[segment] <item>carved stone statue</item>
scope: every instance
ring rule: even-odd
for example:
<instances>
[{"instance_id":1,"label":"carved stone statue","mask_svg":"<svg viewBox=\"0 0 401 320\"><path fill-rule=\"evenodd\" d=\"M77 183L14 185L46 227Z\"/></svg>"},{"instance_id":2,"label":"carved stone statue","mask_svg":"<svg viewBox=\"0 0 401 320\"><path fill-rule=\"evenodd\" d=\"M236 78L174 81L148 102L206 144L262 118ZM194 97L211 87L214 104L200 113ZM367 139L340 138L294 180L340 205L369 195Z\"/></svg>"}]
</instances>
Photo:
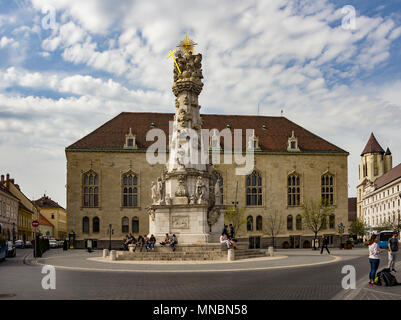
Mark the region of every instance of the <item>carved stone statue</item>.
<instances>
[{"instance_id":1,"label":"carved stone statue","mask_svg":"<svg viewBox=\"0 0 401 320\"><path fill-rule=\"evenodd\" d=\"M170 196L168 195L166 195L165 198L165 204L167 205L171 205L172 204L172 200Z\"/></svg>"},{"instance_id":2,"label":"carved stone statue","mask_svg":"<svg viewBox=\"0 0 401 320\"><path fill-rule=\"evenodd\" d=\"M151 196L153 204L156 204L158 196L157 197L158 192L158 188L155 182L153 181L152 180L151 191Z\"/></svg>"},{"instance_id":3,"label":"carved stone statue","mask_svg":"<svg viewBox=\"0 0 401 320\"><path fill-rule=\"evenodd\" d=\"M177 164L178 168L179 169L184 168L184 164L185 152L184 148L180 145L179 145L176 152L175 163Z\"/></svg>"},{"instance_id":4,"label":"carved stone statue","mask_svg":"<svg viewBox=\"0 0 401 320\"><path fill-rule=\"evenodd\" d=\"M151 217L152 221L155 221L155 209L154 209L149 206L145 208L147 209L146 210L150 217Z\"/></svg>"},{"instance_id":5,"label":"carved stone statue","mask_svg":"<svg viewBox=\"0 0 401 320\"><path fill-rule=\"evenodd\" d=\"M196 195L198 205L203 203L205 199L206 189L205 185L201 176L198 176L196 183Z\"/></svg>"},{"instance_id":6,"label":"carved stone statue","mask_svg":"<svg viewBox=\"0 0 401 320\"><path fill-rule=\"evenodd\" d=\"M159 177L157 181L157 187L159 198L159 204L162 204L164 201L164 181Z\"/></svg>"},{"instance_id":7,"label":"carved stone statue","mask_svg":"<svg viewBox=\"0 0 401 320\"><path fill-rule=\"evenodd\" d=\"M214 187L215 203L216 205L220 205L222 204L221 201L221 197L220 182L219 184L220 180L221 179L217 179L216 183Z\"/></svg>"}]
</instances>

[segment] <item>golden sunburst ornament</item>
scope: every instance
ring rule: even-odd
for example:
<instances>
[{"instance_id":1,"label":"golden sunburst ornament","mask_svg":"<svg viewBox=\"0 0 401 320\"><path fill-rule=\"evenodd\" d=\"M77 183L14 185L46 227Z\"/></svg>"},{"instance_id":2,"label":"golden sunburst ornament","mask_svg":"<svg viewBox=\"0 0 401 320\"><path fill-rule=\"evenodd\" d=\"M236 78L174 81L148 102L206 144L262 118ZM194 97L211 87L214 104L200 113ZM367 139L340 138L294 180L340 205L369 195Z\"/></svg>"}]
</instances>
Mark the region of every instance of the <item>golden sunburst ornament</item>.
<instances>
[{"instance_id":1,"label":"golden sunburst ornament","mask_svg":"<svg viewBox=\"0 0 401 320\"><path fill-rule=\"evenodd\" d=\"M190 51L193 55L194 51L194 46L197 45L197 44L186 35L184 39L184 40L181 41L178 47L179 47L182 52L186 54L184 55L189 55Z\"/></svg>"}]
</instances>

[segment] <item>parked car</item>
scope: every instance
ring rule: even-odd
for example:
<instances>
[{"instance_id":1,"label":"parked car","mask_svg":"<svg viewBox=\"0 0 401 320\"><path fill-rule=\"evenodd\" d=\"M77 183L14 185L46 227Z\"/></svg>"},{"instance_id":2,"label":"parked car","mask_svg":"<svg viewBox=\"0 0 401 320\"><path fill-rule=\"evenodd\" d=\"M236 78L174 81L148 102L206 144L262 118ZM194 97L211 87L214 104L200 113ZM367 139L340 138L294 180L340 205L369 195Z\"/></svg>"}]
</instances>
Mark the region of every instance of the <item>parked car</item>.
<instances>
[{"instance_id":1,"label":"parked car","mask_svg":"<svg viewBox=\"0 0 401 320\"><path fill-rule=\"evenodd\" d=\"M25 248L32 248L32 245L31 241L26 241L25 244Z\"/></svg>"},{"instance_id":2,"label":"parked car","mask_svg":"<svg viewBox=\"0 0 401 320\"><path fill-rule=\"evenodd\" d=\"M7 257L15 257L16 255L16 248L12 241L8 241L8 248Z\"/></svg>"},{"instance_id":3,"label":"parked car","mask_svg":"<svg viewBox=\"0 0 401 320\"><path fill-rule=\"evenodd\" d=\"M15 247L18 248L24 248L25 246L23 241L21 240L16 240L15 243Z\"/></svg>"},{"instance_id":4,"label":"parked car","mask_svg":"<svg viewBox=\"0 0 401 320\"><path fill-rule=\"evenodd\" d=\"M53 239L49 240L50 249L51 248L58 248L58 244L57 240Z\"/></svg>"}]
</instances>

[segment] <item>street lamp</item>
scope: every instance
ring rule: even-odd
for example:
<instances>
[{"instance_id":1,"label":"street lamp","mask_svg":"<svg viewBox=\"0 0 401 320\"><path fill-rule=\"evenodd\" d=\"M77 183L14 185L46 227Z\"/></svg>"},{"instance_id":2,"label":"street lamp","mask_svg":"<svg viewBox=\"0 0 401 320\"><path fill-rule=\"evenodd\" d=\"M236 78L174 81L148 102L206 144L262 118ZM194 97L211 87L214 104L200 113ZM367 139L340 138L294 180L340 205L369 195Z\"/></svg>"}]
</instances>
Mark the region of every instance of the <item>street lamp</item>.
<instances>
[{"instance_id":1,"label":"street lamp","mask_svg":"<svg viewBox=\"0 0 401 320\"><path fill-rule=\"evenodd\" d=\"M338 226L338 231L340 235L340 248L342 248L342 236L344 232L345 227L343 223L341 222Z\"/></svg>"},{"instance_id":2,"label":"street lamp","mask_svg":"<svg viewBox=\"0 0 401 320\"><path fill-rule=\"evenodd\" d=\"M114 230L112 228L112 224L109 224L109 251L111 251L112 247L111 242L112 234L114 234Z\"/></svg>"}]
</instances>

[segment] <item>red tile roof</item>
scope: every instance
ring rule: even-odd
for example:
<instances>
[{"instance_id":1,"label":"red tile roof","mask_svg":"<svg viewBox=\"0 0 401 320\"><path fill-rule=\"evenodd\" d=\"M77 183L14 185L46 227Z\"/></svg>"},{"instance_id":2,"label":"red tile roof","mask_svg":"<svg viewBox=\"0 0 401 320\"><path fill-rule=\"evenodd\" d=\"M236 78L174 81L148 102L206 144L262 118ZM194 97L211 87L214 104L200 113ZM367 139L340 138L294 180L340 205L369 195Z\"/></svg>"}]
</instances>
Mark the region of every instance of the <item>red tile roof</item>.
<instances>
[{"instance_id":1,"label":"red tile roof","mask_svg":"<svg viewBox=\"0 0 401 320\"><path fill-rule=\"evenodd\" d=\"M356 220L357 216L357 198L355 197L350 197L352 198L348 198L348 221L352 221Z\"/></svg>"},{"instance_id":2,"label":"red tile roof","mask_svg":"<svg viewBox=\"0 0 401 320\"><path fill-rule=\"evenodd\" d=\"M33 203L34 203L41 208L59 208L64 209L58 203L54 201L49 197L45 195L44 196L37 200L33 201Z\"/></svg>"},{"instance_id":3,"label":"red tile roof","mask_svg":"<svg viewBox=\"0 0 401 320\"><path fill-rule=\"evenodd\" d=\"M373 133L371 133L371 135L363 151L362 150L361 156L368 153L379 153L384 154L385 152L376 139Z\"/></svg>"},{"instance_id":4,"label":"red tile roof","mask_svg":"<svg viewBox=\"0 0 401 320\"><path fill-rule=\"evenodd\" d=\"M374 182L376 189L378 189L399 178L401 178L401 162L400 164L393 168L389 171L383 175L377 178Z\"/></svg>"},{"instance_id":5,"label":"red tile roof","mask_svg":"<svg viewBox=\"0 0 401 320\"><path fill-rule=\"evenodd\" d=\"M245 129L255 129L255 136L259 138L259 147L264 151L286 152L288 140L293 130L299 146L301 152L348 153L331 143L308 131L284 117L253 116L212 114L202 114L203 128L223 130L228 124L232 129L243 129L243 145L245 150L246 144ZM168 138L169 128L169 121L173 121L174 114L170 113L145 113L123 112L117 116L104 124L94 131L66 148L66 150L92 149L99 150L122 150L125 143L125 135L129 132L129 128L132 128L132 133L136 135L136 143L139 149L144 149L154 143L153 141L146 141L146 133L150 129L151 123L154 123L156 128L162 129Z\"/></svg>"},{"instance_id":6,"label":"red tile roof","mask_svg":"<svg viewBox=\"0 0 401 320\"><path fill-rule=\"evenodd\" d=\"M50 223L43 215L39 214L39 224L41 225L45 225L52 226L54 225Z\"/></svg>"}]
</instances>

